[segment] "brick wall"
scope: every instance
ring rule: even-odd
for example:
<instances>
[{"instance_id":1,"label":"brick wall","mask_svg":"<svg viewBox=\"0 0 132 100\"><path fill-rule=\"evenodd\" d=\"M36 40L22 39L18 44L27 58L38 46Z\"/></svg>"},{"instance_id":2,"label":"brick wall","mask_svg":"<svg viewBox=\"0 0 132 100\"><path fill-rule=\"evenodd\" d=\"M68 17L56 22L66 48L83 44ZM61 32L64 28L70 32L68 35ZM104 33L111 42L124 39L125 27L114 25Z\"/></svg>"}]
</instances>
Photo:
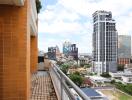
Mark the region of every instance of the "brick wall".
<instances>
[{"instance_id":1,"label":"brick wall","mask_svg":"<svg viewBox=\"0 0 132 100\"><path fill-rule=\"evenodd\" d=\"M0 100L29 100L30 96L30 39L29 12L29 0L25 0L25 5L22 7L11 6L5 5L0 5Z\"/></svg>"},{"instance_id":2,"label":"brick wall","mask_svg":"<svg viewBox=\"0 0 132 100\"><path fill-rule=\"evenodd\" d=\"M31 70L30 68L31 72L31 73L35 73L37 70L38 57L38 53L37 42L37 36L35 37L32 36L30 40L30 52L31 50L30 60L31 66L30 64Z\"/></svg>"}]
</instances>

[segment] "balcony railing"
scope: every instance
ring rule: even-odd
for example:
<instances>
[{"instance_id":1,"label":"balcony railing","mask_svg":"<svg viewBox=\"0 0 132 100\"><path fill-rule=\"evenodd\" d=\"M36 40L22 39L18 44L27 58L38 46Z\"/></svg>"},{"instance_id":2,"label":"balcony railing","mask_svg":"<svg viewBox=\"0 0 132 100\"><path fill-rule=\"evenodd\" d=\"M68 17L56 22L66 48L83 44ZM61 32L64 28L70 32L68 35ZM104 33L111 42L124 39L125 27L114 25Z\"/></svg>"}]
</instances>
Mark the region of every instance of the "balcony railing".
<instances>
[{"instance_id":1,"label":"balcony railing","mask_svg":"<svg viewBox=\"0 0 132 100\"><path fill-rule=\"evenodd\" d=\"M77 100L77 97L76 99L75 94L70 90L73 89L74 89L78 95L83 99L81 100L90 100L90 98L76 85L62 72L56 64L52 64L52 66L49 71L53 84L56 92L56 94L58 98L58 100Z\"/></svg>"}]
</instances>

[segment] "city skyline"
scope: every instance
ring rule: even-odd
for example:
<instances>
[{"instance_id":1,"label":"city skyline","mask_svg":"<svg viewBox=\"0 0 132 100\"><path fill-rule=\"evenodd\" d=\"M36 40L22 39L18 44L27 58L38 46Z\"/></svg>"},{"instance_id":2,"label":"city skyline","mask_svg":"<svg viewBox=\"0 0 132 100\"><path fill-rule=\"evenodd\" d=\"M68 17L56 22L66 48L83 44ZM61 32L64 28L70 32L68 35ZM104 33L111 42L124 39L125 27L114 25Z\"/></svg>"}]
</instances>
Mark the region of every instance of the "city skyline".
<instances>
[{"instance_id":1,"label":"city skyline","mask_svg":"<svg viewBox=\"0 0 132 100\"><path fill-rule=\"evenodd\" d=\"M69 41L73 43L77 44L77 45L79 49L79 53L92 53L92 27L93 29L92 22L92 13L96 11L97 10L105 10L110 11L113 13L113 17L116 21L117 25L117 30L119 35L132 35L132 28L131 30L132 22L129 20L132 20L132 15L131 11L132 9L132 5L130 0L125 1L115 0L117 1L111 0L112 1L104 0L57 0L42 0L42 4L43 8L40 13L39 16L39 49L47 52L48 46L53 46L58 45L62 53L62 45L65 40ZM108 5L109 3L109 7ZM124 27L125 25L125 29Z\"/></svg>"}]
</instances>

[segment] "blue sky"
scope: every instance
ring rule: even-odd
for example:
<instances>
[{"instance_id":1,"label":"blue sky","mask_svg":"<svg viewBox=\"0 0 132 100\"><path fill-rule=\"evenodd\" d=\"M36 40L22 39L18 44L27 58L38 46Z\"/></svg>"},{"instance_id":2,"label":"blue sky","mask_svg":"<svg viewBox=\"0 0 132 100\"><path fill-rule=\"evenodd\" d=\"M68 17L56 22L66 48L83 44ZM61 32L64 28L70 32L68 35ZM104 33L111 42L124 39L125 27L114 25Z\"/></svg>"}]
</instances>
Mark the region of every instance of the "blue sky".
<instances>
[{"instance_id":1,"label":"blue sky","mask_svg":"<svg viewBox=\"0 0 132 100\"><path fill-rule=\"evenodd\" d=\"M130 35L132 35L132 1L130 0L41 0L43 8L42 8L40 13L39 16L39 29L38 27L39 34L38 36L39 40L38 44L39 48L39 50L42 50L46 52L48 47L58 45L61 51L62 51L62 43L65 41L69 41L72 43L76 43L79 49L79 52L84 53L91 53L92 51L92 28L93 30L92 23L92 14L97 10L102 10L111 11L113 15L113 17L116 21L116 27L119 34Z\"/></svg>"}]
</instances>

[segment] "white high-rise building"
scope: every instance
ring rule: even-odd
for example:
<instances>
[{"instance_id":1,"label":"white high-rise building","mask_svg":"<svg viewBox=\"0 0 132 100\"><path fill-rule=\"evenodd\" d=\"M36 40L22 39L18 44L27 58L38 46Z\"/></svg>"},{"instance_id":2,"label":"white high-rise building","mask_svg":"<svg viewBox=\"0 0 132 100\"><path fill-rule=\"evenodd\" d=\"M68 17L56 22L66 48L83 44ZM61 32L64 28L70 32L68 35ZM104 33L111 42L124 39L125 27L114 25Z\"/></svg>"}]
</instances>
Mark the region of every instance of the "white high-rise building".
<instances>
[{"instance_id":1,"label":"white high-rise building","mask_svg":"<svg viewBox=\"0 0 132 100\"><path fill-rule=\"evenodd\" d=\"M112 14L111 12L103 11L96 11L93 15L93 63L94 61L93 66L93 71L99 74L101 74L105 72L116 72L117 70L117 49L118 35L116 29L116 24L115 20L112 19Z\"/></svg>"}]
</instances>

